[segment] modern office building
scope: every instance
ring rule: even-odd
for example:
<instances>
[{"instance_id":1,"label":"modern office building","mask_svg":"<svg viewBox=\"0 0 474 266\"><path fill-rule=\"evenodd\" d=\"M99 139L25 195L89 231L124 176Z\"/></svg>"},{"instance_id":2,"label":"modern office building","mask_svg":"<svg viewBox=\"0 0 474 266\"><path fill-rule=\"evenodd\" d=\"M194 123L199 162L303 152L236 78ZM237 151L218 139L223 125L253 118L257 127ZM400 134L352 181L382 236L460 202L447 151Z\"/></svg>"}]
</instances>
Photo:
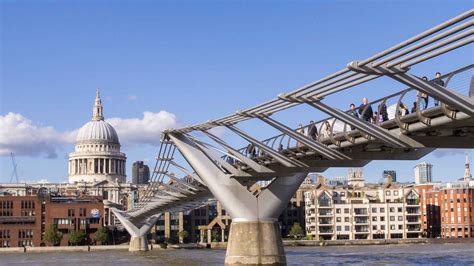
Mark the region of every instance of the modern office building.
<instances>
[{"instance_id":1,"label":"modern office building","mask_svg":"<svg viewBox=\"0 0 474 266\"><path fill-rule=\"evenodd\" d=\"M135 184L148 184L150 176L150 171L148 165L144 164L144 162L142 161L137 161L133 163L132 168L132 183Z\"/></svg>"},{"instance_id":2,"label":"modern office building","mask_svg":"<svg viewBox=\"0 0 474 266\"><path fill-rule=\"evenodd\" d=\"M425 162L416 165L414 168L415 183L418 184L422 184L429 183L433 182L432 177L432 171L433 165Z\"/></svg>"}]
</instances>

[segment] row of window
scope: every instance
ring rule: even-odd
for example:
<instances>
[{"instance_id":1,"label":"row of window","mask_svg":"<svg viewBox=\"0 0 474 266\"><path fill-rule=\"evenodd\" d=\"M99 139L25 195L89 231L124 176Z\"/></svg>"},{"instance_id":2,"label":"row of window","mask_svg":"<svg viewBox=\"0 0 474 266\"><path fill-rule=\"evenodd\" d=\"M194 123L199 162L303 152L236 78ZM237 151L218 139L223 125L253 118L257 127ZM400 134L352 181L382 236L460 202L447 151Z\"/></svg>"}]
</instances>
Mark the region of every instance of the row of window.
<instances>
[{"instance_id":1,"label":"row of window","mask_svg":"<svg viewBox=\"0 0 474 266\"><path fill-rule=\"evenodd\" d=\"M0 201L0 209L12 209L13 207L13 201Z\"/></svg>"},{"instance_id":2,"label":"row of window","mask_svg":"<svg viewBox=\"0 0 474 266\"><path fill-rule=\"evenodd\" d=\"M22 200L21 203L21 209L34 209L35 207L35 202L31 200Z\"/></svg>"},{"instance_id":3,"label":"row of window","mask_svg":"<svg viewBox=\"0 0 474 266\"><path fill-rule=\"evenodd\" d=\"M341 231L345 231L350 232L351 230L350 226L336 226L336 231L341 232ZM382 230L382 231L386 229L385 225L379 225L381 226L373 225L372 228L373 231ZM403 230L403 225L397 225L399 226L394 225L390 225L390 230L397 230L396 227L399 230Z\"/></svg>"},{"instance_id":4,"label":"row of window","mask_svg":"<svg viewBox=\"0 0 474 266\"><path fill-rule=\"evenodd\" d=\"M79 216L81 217L85 217L87 212L86 208L79 208ZM75 217L75 209L73 208L69 208L68 211L68 217Z\"/></svg>"},{"instance_id":5,"label":"row of window","mask_svg":"<svg viewBox=\"0 0 474 266\"><path fill-rule=\"evenodd\" d=\"M10 238L10 230L0 230L0 239L3 238Z\"/></svg>"},{"instance_id":6,"label":"row of window","mask_svg":"<svg viewBox=\"0 0 474 266\"><path fill-rule=\"evenodd\" d=\"M0 210L0 216L13 216L13 211L11 210Z\"/></svg>"},{"instance_id":7,"label":"row of window","mask_svg":"<svg viewBox=\"0 0 474 266\"><path fill-rule=\"evenodd\" d=\"M33 230L31 229L26 229L24 230L19 230L18 233L18 238L33 238Z\"/></svg>"}]
</instances>

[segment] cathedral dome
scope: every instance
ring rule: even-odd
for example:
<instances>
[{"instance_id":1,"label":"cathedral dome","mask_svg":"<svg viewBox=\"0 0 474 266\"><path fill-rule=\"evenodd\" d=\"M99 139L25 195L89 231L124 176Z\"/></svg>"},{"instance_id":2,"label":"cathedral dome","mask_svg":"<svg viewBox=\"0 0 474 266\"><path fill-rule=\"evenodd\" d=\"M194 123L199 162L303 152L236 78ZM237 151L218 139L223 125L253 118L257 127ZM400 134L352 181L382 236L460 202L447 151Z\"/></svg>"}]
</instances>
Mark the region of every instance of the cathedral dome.
<instances>
[{"instance_id":1,"label":"cathedral dome","mask_svg":"<svg viewBox=\"0 0 474 266\"><path fill-rule=\"evenodd\" d=\"M114 128L108 123L102 120L101 120L87 122L79 131L76 140L77 143L82 142L95 142L106 143L119 144L119 139L117 134Z\"/></svg>"},{"instance_id":2,"label":"cathedral dome","mask_svg":"<svg viewBox=\"0 0 474 266\"><path fill-rule=\"evenodd\" d=\"M100 98L99 91L97 93L94 107L93 108L93 113L92 120L84 125L79 131L76 139L76 143L88 143L98 143L119 144L119 139L117 134L114 128L108 123L104 121L103 113L103 109Z\"/></svg>"}]
</instances>

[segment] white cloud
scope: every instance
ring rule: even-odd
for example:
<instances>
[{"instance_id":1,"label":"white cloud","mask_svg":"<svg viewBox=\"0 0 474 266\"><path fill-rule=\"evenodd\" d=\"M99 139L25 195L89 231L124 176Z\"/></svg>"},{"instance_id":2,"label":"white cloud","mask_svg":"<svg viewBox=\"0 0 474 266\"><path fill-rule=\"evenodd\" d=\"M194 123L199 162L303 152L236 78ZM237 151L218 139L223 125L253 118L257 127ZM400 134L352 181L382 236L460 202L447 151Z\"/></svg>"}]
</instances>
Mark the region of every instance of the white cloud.
<instances>
[{"instance_id":1,"label":"white cloud","mask_svg":"<svg viewBox=\"0 0 474 266\"><path fill-rule=\"evenodd\" d=\"M65 140L64 136L52 127L45 127L35 124L30 120L19 114L11 112L3 116L0 116L0 156L9 155L10 151L18 155L41 156L48 158L57 158L57 151Z\"/></svg>"},{"instance_id":2,"label":"white cloud","mask_svg":"<svg viewBox=\"0 0 474 266\"><path fill-rule=\"evenodd\" d=\"M130 95L129 97L128 95L128 100L131 101L135 101L139 98L135 95Z\"/></svg>"},{"instance_id":3,"label":"white cloud","mask_svg":"<svg viewBox=\"0 0 474 266\"><path fill-rule=\"evenodd\" d=\"M72 145L75 141L77 133L79 129L68 131L60 132L49 126L42 126L37 124L18 113L9 113L3 116L0 115L0 156L7 156L12 152L18 155L34 157L56 158L60 150L64 149L72 151ZM160 140L162 130L178 126L176 115L165 111L161 111L157 113L145 111L142 118L112 118L107 120L116 130L122 145L132 145L141 144L158 145Z\"/></svg>"},{"instance_id":4,"label":"white cloud","mask_svg":"<svg viewBox=\"0 0 474 266\"><path fill-rule=\"evenodd\" d=\"M160 142L161 133L164 129L173 128L178 125L176 116L172 113L165 111L161 111L157 113L149 112L144 112L143 117L139 119L135 118L126 119L120 118L113 118L105 120L108 122L115 128L119 137L121 144L127 145L134 144L143 144L158 145Z\"/></svg>"}]
</instances>

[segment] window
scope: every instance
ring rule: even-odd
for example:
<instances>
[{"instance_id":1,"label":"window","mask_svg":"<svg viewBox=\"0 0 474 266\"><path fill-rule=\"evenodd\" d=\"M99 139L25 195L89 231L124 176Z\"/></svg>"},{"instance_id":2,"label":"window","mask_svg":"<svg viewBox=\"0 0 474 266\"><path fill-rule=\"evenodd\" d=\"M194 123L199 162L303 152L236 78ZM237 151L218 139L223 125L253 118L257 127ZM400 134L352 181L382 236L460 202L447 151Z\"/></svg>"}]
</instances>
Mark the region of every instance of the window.
<instances>
[{"instance_id":1,"label":"window","mask_svg":"<svg viewBox=\"0 0 474 266\"><path fill-rule=\"evenodd\" d=\"M403 221L403 216L398 216L398 221Z\"/></svg>"},{"instance_id":2,"label":"window","mask_svg":"<svg viewBox=\"0 0 474 266\"><path fill-rule=\"evenodd\" d=\"M381 216L380 219L380 221L385 221L385 217L383 216Z\"/></svg>"},{"instance_id":3,"label":"window","mask_svg":"<svg viewBox=\"0 0 474 266\"><path fill-rule=\"evenodd\" d=\"M84 217L86 216L86 208L80 208L79 216Z\"/></svg>"},{"instance_id":4,"label":"window","mask_svg":"<svg viewBox=\"0 0 474 266\"><path fill-rule=\"evenodd\" d=\"M377 221L377 217L375 216L373 216L372 219L372 221L375 221L373 222Z\"/></svg>"},{"instance_id":5,"label":"window","mask_svg":"<svg viewBox=\"0 0 474 266\"><path fill-rule=\"evenodd\" d=\"M390 207L389 212L390 210L390 214L391 213L395 212L395 208L394 207Z\"/></svg>"},{"instance_id":6,"label":"window","mask_svg":"<svg viewBox=\"0 0 474 266\"><path fill-rule=\"evenodd\" d=\"M336 217L336 222L341 222L341 217Z\"/></svg>"},{"instance_id":7,"label":"window","mask_svg":"<svg viewBox=\"0 0 474 266\"><path fill-rule=\"evenodd\" d=\"M337 208L336 211L336 213L341 213L341 209L339 208Z\"/></svg>"},{"instance_id":8,"label":"window","mask_svg":"<svg viewBox=\"0 0 474 266\"><path fill-rule=\"evenodd\" d=\"M380 228L380 230L385 230L385 225L381 225Z\"/></svg>"},{"instance_id":9,"label":"window","mask_svg":"<svg viewBox=\"0 0 474 266\"><path fill-rule=\"evenodd\" d=\"M350 231L350 226L345 226L345 231Z\"/></svg>"},{"instance_id":10,"label":"window","mask_svg":"<svg viewBox=\"0 0 474 266\"><path fill-rule=\"evenodd\" d=\"M386 196L390 196L391 195L390 190L386 190Z\"/></svg>"},{"instance_id":11,"label":"window","mask_svg":"<svg viewBox=\"0 0 474 266\"><path fill-rule=\"evenodd\" d=\"M349 208L345 208L344 211L344 213L348 214L349 212L350 214L350 209Z\"/></svg>"},{"instance_id":12,"label":"window","mask_svg":"<svg viewBox=\"0 0 474 266\"><path fill-rule=\"evenodd\" d=\"M395 216L390 216L390 221L395 221Z\"/></svg>"},{"instance_id":13,"label":"window","mask_svg":"<svg viewBox=\"0 0 474 266\"><path fill-rule=\"evenodd\" d=\"M398 190L395 190L393 194L394 196L398 196Z\"/></svg>"},{"instance_id":14,"label":"window","mask_svg":"<svg viewBox=\"0 0 474 266\"><path fill-rule=\"evenodd\" d=\"M377 208L372 208L372 213L377 213Z\"/></svg>"},{"instance_id":15,"label":"window","mask_svg":"<svg viewBox=\"0 0 474 266\"><path fill-rule=\"evenodd\" d=\"M401 212L399 213L403 212L403 208L402 207L398 207L398 212Z\"/></svg>"},{"instance_id":16,"label":"window","mask_svg":"<svg viewBox=\"0 0 474 266\"><path fill-rule=\"evenodd\" d=\"M390 230L395 230L395 225L390 225Z\"/></svg>"},{"instance_id":17,"label":"window","mask_svg":"<svg viewBox=\"0 0 474 266\"><path fill-rule=\"evenodd\" d=\"M341 231L341 226L337 226L336 229L337 231Z\"/></svg>"},{"instance_id":18,"label":"window","mask_svg":"<svg viewBox=\"0 0 474 266\"><path fill-rule=\"evenodd\" d=\"M373 225L372 228L372 230L377 230L377 226L375 225Z\"/></svg>"},{"instance_id":19,"label":"window","mask_svg":"<svg viewBox=\"0 0 474 266\"><path fill-rule=\"evenodd\" d=\"M345 217L344 220L345 222L349 222L349 217Z\"/></svg>"},{"instance_id":20,"label":"window","mask_svg":"<svg viewBox=\"0 0 474 266\"><path fill-rule=\"evenodd\" d=\"M74 217L75 215L75 209L71 208L73 209L68 209L68 217Z\"/></svg>"},{"instance_id":21,"label":"window","mask_svg":"<svg viewBox=\"0 0 474 266\"><path fill-rule=\"evenodd\" d=\"M385 208L380 208L380 212L382 213L385 212Z\"/></svg>"},{"instance_id":22,"label":"window","mask_svg":"<svg viewBox=\"0 0 474 266\"><path fill-rule=\"evenodd\" d=\"M398 225L398 229L401 230L403 230L403 225Z\"/></svg>"}]
</instances>

